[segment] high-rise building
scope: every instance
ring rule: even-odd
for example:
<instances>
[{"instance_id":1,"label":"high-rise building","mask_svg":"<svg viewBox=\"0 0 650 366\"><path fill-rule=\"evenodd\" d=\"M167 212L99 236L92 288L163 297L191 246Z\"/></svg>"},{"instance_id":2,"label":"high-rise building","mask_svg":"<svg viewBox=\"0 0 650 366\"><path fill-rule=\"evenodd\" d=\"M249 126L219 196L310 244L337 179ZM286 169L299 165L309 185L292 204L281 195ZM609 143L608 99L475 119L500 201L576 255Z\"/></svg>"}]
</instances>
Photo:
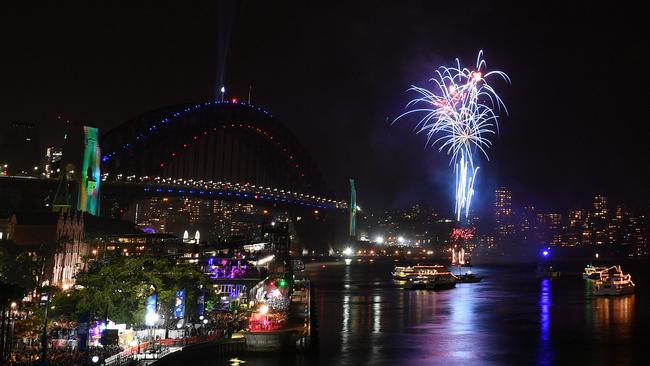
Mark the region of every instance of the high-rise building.
<instances>
[{"instance_id":1,"label":"high-rise building","mask_svg":"<svg viewBox=\"0 0 650 366\"><path fill-rule=\"evenodd\" d=\"M496 189L495 194L494 213L495 223L495 230L498 237L507 238L514 236L515 231L513 219L512 200L512 194L510 190L504 187Z\"/></svg>"},{"instance_id":2,"label":"high-rise building","mask_svg":"<svg viewBox=\"0 0 650 366\"><path fill-rule=\"evenodd\" d=\"M577 246L588 243L588 241L585 241L584 232L587 231L588 233L588 211L581 209L573 210L569 211L568 225L565 235L564 245L569 246Z\"/></svg>"},{"instance_id":3,"label":"high-rise building","mask_svg":"<svg viewBox=\"0 0 650 366\"><path fill-rule=\"evenodd\" d=\"M596 245L602 245L608 243L609 239L608 214L607 197L599 195L594 197L593 207L594 211L592 229L593 235L592 237Z\"/></svg>"},{"instance_id":4,"label":"high-rise building","mask_svg":"<svg viewBox=\"0 0 650 366\"><path fill-rule=\"evenodd\" d=\"M46 150L45 159L44 172L46 177L49 178L56 176L60 171L60 162L62 159L63 152L62 148L48 147Z\"/></svg>"},{"instance_id":5,"label":"high-rise building","mask_svg":"<svg viewBox=\"0 0 650 366\"><path fill-rule=\"evenodd\" d=\"M594 197L593 205L594 211L594 218L597 219L606 219L608 211L607 210L607 197L599 195L598 195Z\"/></svg>"}]
</instances>

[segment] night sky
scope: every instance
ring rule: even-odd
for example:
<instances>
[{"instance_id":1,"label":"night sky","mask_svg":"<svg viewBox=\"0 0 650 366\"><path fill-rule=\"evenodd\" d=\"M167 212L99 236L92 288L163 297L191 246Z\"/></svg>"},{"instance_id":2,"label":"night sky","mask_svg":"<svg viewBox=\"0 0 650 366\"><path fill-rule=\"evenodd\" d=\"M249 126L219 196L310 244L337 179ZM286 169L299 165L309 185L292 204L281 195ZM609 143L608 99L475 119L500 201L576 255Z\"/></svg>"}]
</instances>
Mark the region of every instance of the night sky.
<instances>
[{"instance_id":1,"label":"night sky","mask_svg":"<svg viewBox=\"0 0 650 366\"><path fill-rule=\"evenodd\" d=\"M106 130L151 109L178 103L203 101L215 98L223 45L230 41L224 70L228 95L245 99L252 84L252 101L278 116L308 148L340 199L345 197L347 177L356 177L360 204L374 210L406 206L418 202L436 207L441 213L451 213L452 173L446 156L424 146L426 136L412 135L413 120L391 125L411 96L404 91L412 84L425 85L439 64L450 64L456 57L469 66L473 65L478 51L483 48L489 68L506 71L513 85L495 84L511 113L500 120L500 133L490 154L491 162L482 162L477 185L477 207L489 207L496 185L512 187L516 203L532 202L545 209L556 210L590 206L592 195L602 193L634 206L648 206L650 180L647 137L650 103L649 36L646 10L613 2L617 7L601 8L586 0L569 6L565 2L529 1L516 5L490 1L454 2L420 1L394 1L381 6L376 2L322 6L266 1L239 3L229 16L230 7L207 2L162 1L54 2L6 7L0 16L3 51L0 72L1 134L11 120L27 120L37 124L45 141L55 143L61 129L56 116L87 121ZM232 21L231 38L225 32Z\"/></svg>"}]
</instances>

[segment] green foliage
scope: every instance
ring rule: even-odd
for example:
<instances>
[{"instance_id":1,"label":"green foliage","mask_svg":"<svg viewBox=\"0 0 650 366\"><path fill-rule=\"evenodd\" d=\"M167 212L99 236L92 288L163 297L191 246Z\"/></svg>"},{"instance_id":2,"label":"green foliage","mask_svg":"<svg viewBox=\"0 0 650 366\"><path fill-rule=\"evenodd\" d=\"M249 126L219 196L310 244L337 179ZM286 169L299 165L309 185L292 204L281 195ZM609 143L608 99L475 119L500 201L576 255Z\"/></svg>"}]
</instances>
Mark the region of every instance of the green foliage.
<instances>
[{"instance_id":1,"label":"green foliage","mask_svg":"<svg viewBox=\"0 0 650 366\"><path fill-rule=\"evenodd\" d=\"M43 244L36 248L17 245L12 241L8 240L4 240L0 241L0 282L14 284L25 289L31 290L38 286L37 279L41 274L45 260L51 260L55 253L61 250L64 244L69 241L67 236L54 243Z\"/></svg>"},{"instance_id":2,"label":"green foliage","mask_svg":"<svg viewBox=\"0 0 650 366\"><path fill-rule=\"evenodd\" d=\"M23 319L17 320L14 325L15 337L18 338L26 338L37 339L42 335L45 320L43 307L36 304L30 306L26 304L22 306L29 306L28 308L22 308L23 311L27 311L30 315ZM48 328L52 327L53 321L48 315Z\"/></svg>"},{"instance_id":3,"label":"green foliage","mask_svg":"<svg viewBox=\"0 0 650 366\"><path fill-rule=\"evenodd\" d=\"M0 282L13 284L26 289L32 289L36 287L36 279L40 272L41 265L37 253L27 250L23 247L19 246L8 240L0 241Z\"/></svg>"},{"instance_id":4,"label":"green foliage","mask_svg":"<svg viewBox=\"0 0 650 366\"><path fill-rule=\"evenodd\" d=\"M144 323L144 305L146 298L156 291L158 295L159 312L171 325L175 292L181 288L186 288L186 308L189 312L193 308L190 304L195 303L199 284L207 284L207 278L197 266L186 264L179 265L174 258L154 256L150 255L132 256L113 255L105 259L91 263L87 271L79 274L76 281L78 288L54 297L56 314L72 316L75 320L84 314L90 314L97 318L102 318L107 311L108 317L115 322L136 325Z\"/></svg>"}]
</instances>

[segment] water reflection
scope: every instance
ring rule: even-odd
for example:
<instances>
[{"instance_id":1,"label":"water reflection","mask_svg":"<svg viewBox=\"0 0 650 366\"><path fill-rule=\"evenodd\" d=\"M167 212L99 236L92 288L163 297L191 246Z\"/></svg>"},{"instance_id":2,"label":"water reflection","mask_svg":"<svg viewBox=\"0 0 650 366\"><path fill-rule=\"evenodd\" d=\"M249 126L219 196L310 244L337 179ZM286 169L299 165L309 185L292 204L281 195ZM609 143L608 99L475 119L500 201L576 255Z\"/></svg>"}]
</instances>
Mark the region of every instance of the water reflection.
<instances>
[{"instance_id":1,"label":"water reflection","mask_svg":"<svg viewBox=\"0 0 650 366\"><path fill-rule=\"evenodd\" d=\"M541 281L540 297L539 301L540 315L540 344L537 362L540 365L548 365L552 364L552 353L550 341L550 331L551 315L550 311L551 303L551 280L547 278Z\"/></svg>"},{"instance_id":2,"label":"water reflection","mask_svg":"<svg viewBox=\"0 0 650 366\"><path fill-rule=\"evenodd\" d=\"M594 303L595 311L593 323L594 329L599 338L609 338L613 337L619 340L630 339L632 336L632 328L634 317L635 295L631 295L612 297L607 297L599 296L594 299Z\"/></svg>"},{"instance_id":3,"label":"water reflection","mask_svg":"<svg viewBox=\"0 0 650 366\"><path fill-rule=\"evenodd\" d=\"M380 295L375 295L373 298L372 310L373 318L373 325L372 332L375 333L379 333L381 330L380 323L381 325L381 304L382 300Z\"/></svg>"}]
</instances>

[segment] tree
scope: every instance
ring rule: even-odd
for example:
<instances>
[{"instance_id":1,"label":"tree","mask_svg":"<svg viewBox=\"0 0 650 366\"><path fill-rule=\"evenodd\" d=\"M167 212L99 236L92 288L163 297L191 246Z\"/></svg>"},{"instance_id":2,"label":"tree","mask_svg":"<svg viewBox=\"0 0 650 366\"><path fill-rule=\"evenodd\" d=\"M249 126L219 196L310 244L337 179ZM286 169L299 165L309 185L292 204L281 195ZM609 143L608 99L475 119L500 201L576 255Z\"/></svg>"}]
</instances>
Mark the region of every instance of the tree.
<instances>
[{"instance_id":1,"label":"tree","mask_svg":"<svg viewBox=\"0 0 650 366\"><path fill-rule=\"evenodd\" d=\"M7 336L7 326L9 322L8 314L11 308L10 306L11 302L20 300L24 295L24 289L16 285L4 283L0 282L0 359L0 364L5 358L6 350L10 346L6 340Z\"/></svg>"},{"instance_id":2,"label":"tree","mask_svg":"<svg viewBox=\"0 0 650 366\"><path fill-rule=\"evenodd\" d=\"M144 320L144 300L154 292L158 294L159 311L170 326L173 312L173 305L176 291L183 287L191 294L197 291L190 291L207 282L207 278L195 264L177 264L174 258L149 255L127 256L117 254L108 256L103 260L90 263L88 270L77 275L75 289L58 295L53 298L55 305L55 315L67 314L77 318L85 314L91 314L97 318L103 317L106 311L112 321L134 325L142 324ZM186 299L190 301L197 294L192 294Z\"/></svg>"},{"instance_id":3,"label":"tree","mask_svg":"<svg viewBox=\"0 0 650 366\"><path fill-rule=\"evenodd\" d=\"M62 237L59 241L45 244L45 243L37 247L18 245L9 240L4 240L0 241L0 281L7 283L15 284L25 289L32 290L38 286L37 279L43 275L42 273L46 260L51 260L55 254L62 249L69 240L67 237Z\"/></svg>"},{"instance_id":4,"label":"tree","mask_svg":"<svg viewBox=\"0 0 650 366\"><path fill-rule=\"evenodd\" d=\"M40 271L38 256L34 252L17 245L13 241L5 240L0 242L0 281L9 284L14 284L25 289L32 289L36 287L36 279Z\"/></svg>"}]
</instances>

